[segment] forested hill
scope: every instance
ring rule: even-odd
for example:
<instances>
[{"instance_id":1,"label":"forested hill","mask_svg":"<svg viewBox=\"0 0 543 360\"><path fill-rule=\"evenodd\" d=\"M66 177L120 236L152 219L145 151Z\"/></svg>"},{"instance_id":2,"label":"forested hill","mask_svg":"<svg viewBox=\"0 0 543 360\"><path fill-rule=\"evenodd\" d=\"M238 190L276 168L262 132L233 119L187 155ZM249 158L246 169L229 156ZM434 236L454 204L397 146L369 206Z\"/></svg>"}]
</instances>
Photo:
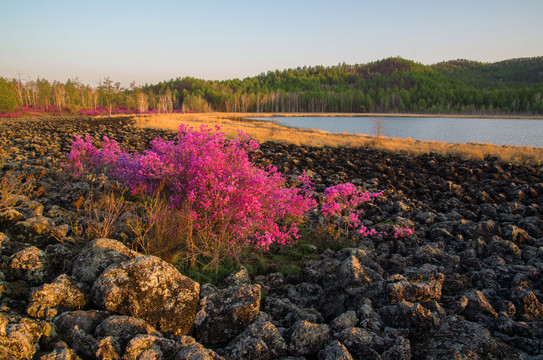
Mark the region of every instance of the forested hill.
<instances>
[{"instance_id":1,"label":"forested hill","mask_svg":"<svg viewBox=\"0 0 543 360\"><path fill-rule=\"evenodd\" d=\"M390 58L366 64L349 65L345 64L329 67L320 66L271 71L241 80L208 81L190 77L178 78L152 85L124 89L107 77L96 89L75 80L50 83L44 79L23 83L16 80L0 79L0 112L5 112L8 107L24 106L36 108L50 107L75 111L82 109L102 109L140 112L153 111L165 112L174 111L281 112L354 112L465 114L507 114L543 115L543 57L508 60L494 63L483 63L466 60L456 60L430 65L425 65L401 58Z\"/></svg>"},{"instance_id":2,"label":"forested hill","mask_svg":"<svg viewBox=\"0 0 543 360\"><path fill-rule=\"evenodd\" d=\"M307 67L278 71L273 71L254 77L215 82L187 78L172 80L148 87L156 93L165 92L170 88L189 109L204 111L210 108L221 111L290 112L404 112L427 113L474 113L497 114L506 113L543 114L543 104L540 97L543 92L543 57L508 60L492 64L461 60L446 62L428 66L400 58L391 58L367 64L357 65L342 64L331 67Z\"/></svg>"}]
</instances>

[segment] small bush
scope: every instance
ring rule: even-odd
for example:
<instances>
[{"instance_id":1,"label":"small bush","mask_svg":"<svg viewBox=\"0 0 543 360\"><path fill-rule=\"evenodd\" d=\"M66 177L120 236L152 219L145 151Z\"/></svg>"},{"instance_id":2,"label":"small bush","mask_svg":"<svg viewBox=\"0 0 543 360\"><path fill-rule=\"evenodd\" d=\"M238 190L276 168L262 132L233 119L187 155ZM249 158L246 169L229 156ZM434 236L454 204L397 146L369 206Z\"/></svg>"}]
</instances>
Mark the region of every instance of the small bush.
<instances>
[{"instance_id":1,"label":"small bush","mask_svg":"<svg viewBox=\"0 0 543 360\"><path fill-rule=\"evenodd\" d=\"M85 171L104 172L123 183L133 194L152 195L159 192L161 197L167 200L167 207L162 206L156 219L148 218L157 232L159 227L182 236L179 252L192 261L203 256L215 264L225 257L236 259L244 252L250 249L267 249L274 244L285 245L298 238L298 223L307 211L315 205L315 201L309 196L309 189L286 188L284 178L272 165L264 170L251 164L249 153L260 145L241 133L237 139L227 141L221 132L211 133L211 129L204 125L197 131L182 124L175 139L168 141L157 138L151 144L151 148L143 153L129 153L121 149L116 141L103 138L102 149L96 148L88 136L84 139L77 137L72 145L72 151L68 154L66 166L80 174ZM176 218L175 224L163 224Z\"/></svg>"},{"instance_id":2,"label":"small bush","mask_svg":"<svg viewBox=\"0 0 543 360\"><path fill-rule=\"evenodd\" d=\"M330 187L325 190L321 208L322 219L317 230L317 236L324 239L325 242L337 242L342 246L355 241L358 235L365 237L390 237L397 238L407 236L413 233L411 229L395 228L392 233L380 232L373 228L368 228L362 224L361 217L364 212L363 205L382 195L383 192L372 193L367 191L362 193L355 185L349 183L345 183Z\"/></svg>"}]
</instances>

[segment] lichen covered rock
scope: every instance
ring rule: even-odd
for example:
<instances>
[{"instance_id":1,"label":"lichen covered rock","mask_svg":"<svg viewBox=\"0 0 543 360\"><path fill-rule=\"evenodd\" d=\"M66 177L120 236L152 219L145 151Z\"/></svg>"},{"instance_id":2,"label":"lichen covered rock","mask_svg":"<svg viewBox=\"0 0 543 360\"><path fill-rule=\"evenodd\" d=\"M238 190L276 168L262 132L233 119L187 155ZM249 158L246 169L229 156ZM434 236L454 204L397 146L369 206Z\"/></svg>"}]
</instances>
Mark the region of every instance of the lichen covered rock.
<instances>
[{"instance_id":1,"label":"lichen covered rock","mask_svg":"<svg viewBox=\"0 0 543 360\"><path fill-rule=\"evenodd\" d=\"M140 317L162 332L178 335L184 335L188 333L194 323L199 297L200 285L189 278L182 275L171 265L154 256L142 256L118 264L107 269L95 282L92 289L92 295L93 301L99 308L135 317Z\"/></svg>"},{"instance_id":2,"label":"lichen covered rock","mask_svg":"<svg viewBox=\"0 0 543 360\"><path fill-rule=\"evenodd\" d=\"M200 306L195 323L195 328L197 336L204 345L209 346L216 346L220 344L224 344L240 333L250 324L254 317L260 309L260 304L261 290L260 285L242 285L215 291L203 297L200 301Z\"/></svg>"},{"instance_id":3,"label":"lichen covered rock","mask_svg":"<svg viewBox=\"0 0 543 360\"><path fill-rule=\"evenodd\" d=\"M29 305L26 312L32 317L46 319L52 319L60 312L68 310L78 310L82 308L88 303L85 295L80 289L67 275L63 274L55 279L52 283L43 285L34 289L31 294L29 300Z\"/></svg>"},{"instance_id":4,"label":"lichen covered rock","mask_svg":"<svg viewBox=\"0 0 543 360\"><path fill-rule=\"evenodd\" d=\"M98 277L105 269L111 265L119 263L142 255L128 248L120 242L116 240L104 238L100 238L94 240L87 245L81 251L74 260L72 266L71 275L76 279L81 282L91 286Z\"/></svg>"}]
</instances>

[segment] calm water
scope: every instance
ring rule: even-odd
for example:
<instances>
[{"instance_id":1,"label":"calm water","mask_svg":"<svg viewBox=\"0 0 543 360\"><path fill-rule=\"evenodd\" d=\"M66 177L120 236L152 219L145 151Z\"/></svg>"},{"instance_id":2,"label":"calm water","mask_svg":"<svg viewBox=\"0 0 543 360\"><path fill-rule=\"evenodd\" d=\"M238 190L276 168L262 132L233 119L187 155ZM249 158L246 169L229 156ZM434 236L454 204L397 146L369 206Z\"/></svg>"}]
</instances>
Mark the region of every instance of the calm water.
<instances>
[{"instance_id":1,"label":"calm water","mask_svg":"<svg viewBox=\"0 0 543 360\"><path fill-rule=\"evenodd\" d=\"M431 140L454 143L465 143L469 142L482 143L489 143L497 145L509 145L543 147L543 120L535 119L498 119L464 118L414 117L381 117L381 134L388 137L407 138L429 141ZM276 117L272 118L256 118L260 120L273 121L285 126L297 128L318 129L334 133L357 133L371 135L377 135L377 117Z\"/></svg>"}]
</instances>

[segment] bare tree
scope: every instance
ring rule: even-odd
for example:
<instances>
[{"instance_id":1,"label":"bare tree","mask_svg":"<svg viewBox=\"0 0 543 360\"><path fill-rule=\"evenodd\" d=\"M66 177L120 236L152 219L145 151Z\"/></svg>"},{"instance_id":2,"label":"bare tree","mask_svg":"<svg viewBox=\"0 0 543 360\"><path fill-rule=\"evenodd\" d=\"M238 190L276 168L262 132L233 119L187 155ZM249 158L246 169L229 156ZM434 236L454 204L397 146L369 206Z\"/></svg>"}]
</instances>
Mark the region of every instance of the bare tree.
<instances>
[{"instance_id":1,"label":"bare tree","mask_svg":"<svg viewBox=\"0 0 543 360\"><path fill-rule=\"evenodd\" d=\"M59 82L57 82L53 84L53 96L55 104L55 105L60 113L61 112L63 108L64 106L65 108L66 94L66 90L65 85Z\"/></svg>"},{"instance_id":2,"label":"bare tree","mask_svg":"<svg viewBox=\"0 0 543 360\"><path fill-rule=\"evenodd\" d=\"M148 110L148 105L149 107L148 101L148 97L142 90L138 90L135 92L136 98L136 105L138 112L143 113Z\"/></svg>"}]
</instances>

